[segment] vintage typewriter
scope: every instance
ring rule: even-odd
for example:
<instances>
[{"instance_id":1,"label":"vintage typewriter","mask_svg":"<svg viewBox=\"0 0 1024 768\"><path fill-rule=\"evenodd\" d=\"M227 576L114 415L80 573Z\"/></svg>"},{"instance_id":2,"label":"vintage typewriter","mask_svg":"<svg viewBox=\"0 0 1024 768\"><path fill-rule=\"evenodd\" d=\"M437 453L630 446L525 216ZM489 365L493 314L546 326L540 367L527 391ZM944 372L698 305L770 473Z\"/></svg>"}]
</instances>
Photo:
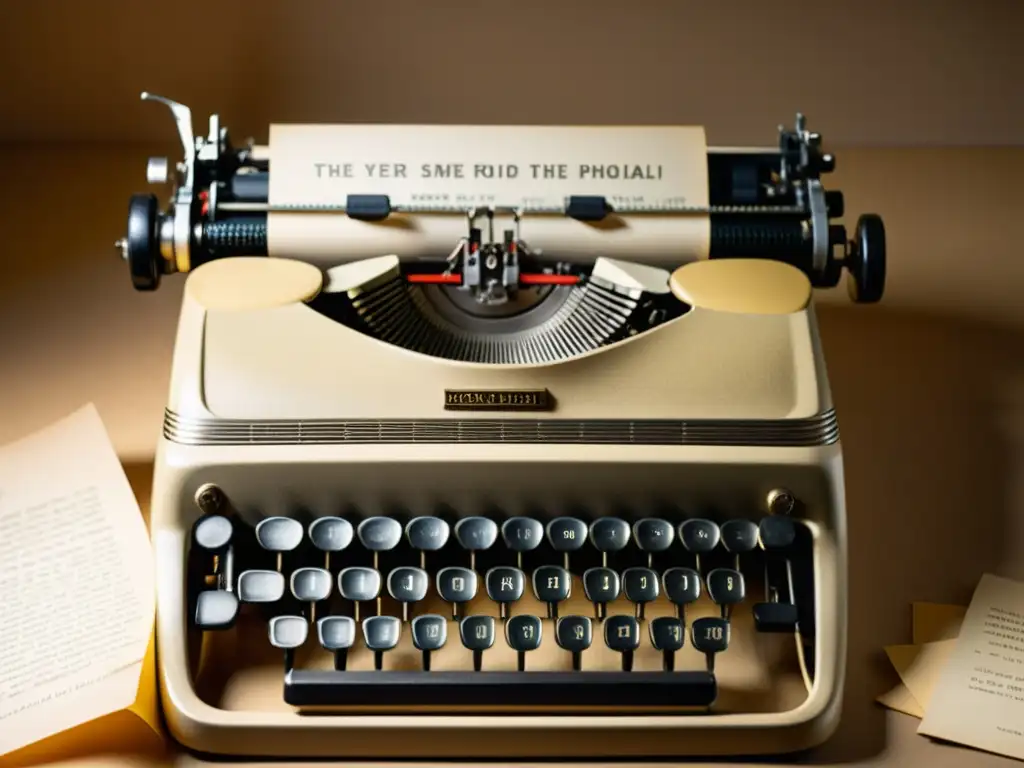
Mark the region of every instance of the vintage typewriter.
<instances>
[{"instance_id":1,"label":"vintage typewriter","mask_svg":"<svg viewBox=\"0 0 1024 768\"><path fill-rule=\"evenodd\" d=\"M151 524L157 571L159 681L167 723L179 743L205 753L245 756L388 758L576 758L775 753L804 749L827 739L840 717L845 661L847 586L843 460L810 292L838 284L845 267L854 300L873 303L884 293L885 239L880 217L862 215L851 238L840 223L844 198L820 181L835 163L801 116L769 149L708 149L702 128L272 125L268 145L234 145L215 115L206 137L194 136L188 107L143 93L171 108L184 147L183 161L149 160L149 181L174 184L164 212L153 194L132 197L126 237L117 243L137 290L153 290L164 275L188 271L155 479Z\"/></svg>"}]
</instances>

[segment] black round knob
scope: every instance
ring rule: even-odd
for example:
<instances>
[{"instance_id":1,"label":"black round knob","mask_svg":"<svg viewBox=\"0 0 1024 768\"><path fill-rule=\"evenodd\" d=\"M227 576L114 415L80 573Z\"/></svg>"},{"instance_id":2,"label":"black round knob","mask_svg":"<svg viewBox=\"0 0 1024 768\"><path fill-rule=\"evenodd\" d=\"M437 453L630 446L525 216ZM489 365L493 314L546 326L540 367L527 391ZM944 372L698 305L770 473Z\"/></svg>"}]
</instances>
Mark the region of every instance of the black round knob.
<instances>
[{"instance_id":1,"label":"black round knob","mask_svg":"<svg viewBox=\"0 0 1024 768\"><path fill-rule=\"evenodd\" d=\"M127 260L133 285L138 291L153 291L160 285L161 269L158 235L157 231L158 203L156 196L151 194L136 194L130 198L126 244Z\"/></svg>"},{"instance_id":2,"label":"black round knob","mask_svg":"<svg viewBox=\"0 0 1024 768\"><path fill-rule=\"evenodd\" d=\"M879 301L884 293L886 274L886 247L885 230L881 217L874 214L865 214L858 219L855 238L852 242L846 258L849 273L848 282L848 289L851 299L858 303L873 303Z\"/></svg>"}]
</instances>

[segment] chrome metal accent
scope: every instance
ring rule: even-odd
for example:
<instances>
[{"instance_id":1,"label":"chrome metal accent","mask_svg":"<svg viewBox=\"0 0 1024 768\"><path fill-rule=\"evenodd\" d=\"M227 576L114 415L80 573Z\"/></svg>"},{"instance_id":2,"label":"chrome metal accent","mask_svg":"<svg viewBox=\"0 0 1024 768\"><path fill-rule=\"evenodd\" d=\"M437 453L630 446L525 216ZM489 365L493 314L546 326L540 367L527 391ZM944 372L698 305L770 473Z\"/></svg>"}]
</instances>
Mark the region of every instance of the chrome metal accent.
<instances>
[{"instance_id":1,"label":"chrome metal accent","mask_svg":"<svg viewBox=\"0 0 1024 768\"><path fill-rule=\"evenodd\" d=\"M819 180L811 179L806 182L806 190L811 220L811 232L813 240L812 261L814 270L819 273L824 273L828 266L829 246L829 228L825 192L823 186Z\"/></svg>"},{"instance_id":2,"label":"chrome metal accent","mask_svg":"<svg viewBox=\"0 0 1024 768\"><path fill-rule=\"evenodd\" d=\"M783 488L778 488L768 492L766 501L769 513L776 514L789 515L793 510L795 506L795 499L791 492Z\"/></svg>"},{"instance_id":3,"label":"chrome metal accent","mask_svg":"<svg viewBox=\"0 0 1024 768\"><path fill-rule=\"evenodd\" d=\"M168 408L165 412L163 435L170 442L193 446L238 445L376 444L523 444L584 444L808 447L832 445L840 439L836 413L831 409L806 419L741 420L716 419L708 420L599 419L579 420L549 419L464 419L384 420L363 419L259 420L198 419L179 415Z\"/></svg>"},{"instance_id":4,"label":"chrome metal accent","mask_svg":"<svg viewBox=\"0 0 1024 768\"><path fill-rule=\"evenodd\" d=\"M807 213L803 206L732 205L728 206L672 206L618 207L614 213L632 215L715 214L723 213L762 214L792 214ZM346 214L346 206L342 204L274 204L254 202L231 202L221 204L221 210L228 212L291 213L321 213ZM393 205L391 209L393 213L420 214L441 214L466 215L465 208L453 205L413 206ZM511 215L517 212L522 216L527 214L564 216L564 207L544 206L492 206L493 212Z\"/></svg>"},{"instance_id":5,"label":"chrome metal accent","mask_svg":"<svg viewBox=\"0 0 1024 768\"><path fill-rule=\"evenodd\" d=\"M146 173L148 183L153 184L163 184L167 182L169 178L169 163L167 157L152 157L148 159Z\"/></svg>"},{"instance_id":6,"label":"chrome metal accent","mask_svg":"<svg viewBox=\"0 0 1024 768\"><path fill-rule=\"evenodd\" d=\"M122 260L127 262L129 257L128 248L128 242L126 238L122 238L115 241L114 246L119 256Z\"/></svg>"}]
</instances>

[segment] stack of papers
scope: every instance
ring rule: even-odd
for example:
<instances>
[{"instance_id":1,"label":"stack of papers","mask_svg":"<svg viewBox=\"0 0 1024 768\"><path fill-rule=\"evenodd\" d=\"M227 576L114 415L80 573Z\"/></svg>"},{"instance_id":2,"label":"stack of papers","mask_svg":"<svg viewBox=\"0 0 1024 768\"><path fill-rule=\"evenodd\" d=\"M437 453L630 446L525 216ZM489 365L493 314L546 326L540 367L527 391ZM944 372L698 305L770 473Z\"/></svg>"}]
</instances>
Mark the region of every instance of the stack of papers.
<instances>
[{"instance_id":1,"label":"stack of papers","mask_svg":"<svg viewBox=\"0 0 1024 768\"><path fill-rule=\"evenodd\" d=\"M33 765L81 755L160 752L164 746L157 699L154 642L154 585L152 556L146 522L96 409L89 405L56 424L0 449L0 649L0 765Z\"/></svg>"},{"instance_id":2,"label":"stack of papers","mask_svg":"<svg viewBox=\"0 0 1024 768\"><path fill-rule=\"evenodd\" d=\"M1024 583L986 574L979 582L969 607L928 603L913 603L913 643L884 648L902 682L877 698L888 708L922 719L917 733L1006 756L1024 760Z\"/></svg>"}]
</instances>

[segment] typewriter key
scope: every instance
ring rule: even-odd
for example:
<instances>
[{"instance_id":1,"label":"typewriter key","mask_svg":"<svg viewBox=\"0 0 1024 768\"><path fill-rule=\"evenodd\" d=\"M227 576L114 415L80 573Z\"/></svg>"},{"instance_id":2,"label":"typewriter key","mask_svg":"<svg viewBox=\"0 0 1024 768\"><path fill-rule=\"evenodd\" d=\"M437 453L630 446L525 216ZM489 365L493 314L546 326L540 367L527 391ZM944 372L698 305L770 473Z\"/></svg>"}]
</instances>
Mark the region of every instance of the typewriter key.
<instances>
[{"instance_id":1,"label":"typewriter key","mask_svg":"<svg viewBox=\"0 0 1024 768\"><path fill-rule=\"evenodd\" d=\"M474 671L482 671L482 664L483 652L493 646L495 635L495 620L492 616L475 615L464 618L460 625L460 634L463 645L468 649L472 650L474 662Z\"/></svg>"},{"instance_id":2,"label":"typewriter key","mask_svg":"<svg viewBox=\"0 0 1024 768\"><path fill-rule=\"evenodd\" d=\"M587 539L588 529L585 523L581 520L569 517L560 517L552 520L548 523L546 531L550 544L555 551L564 553L564 569L569 570L569 553L580 549Z\"/></svg>"},{"instance_id":3,"label":"typewriter key","mask_svg":"<svg viewBox=\"0 0 1024 768\"><path fill-rule=\"evenodd\" d=\"M231 522L228 518L221 515L208 515L199 519L193 529L192 537L194 545L213 554L218 554L223 552L230 542L233 534L233 527Z\"/></svg>"},{"instance_id":4,"label":"typewriter key","mask_svg":"<svg viewBox=\"0 0 1024 768\"><path fill-rule=\"evenodd\" d=\"M195 625L204 630L222 630L231 628L234 624L239 610L239 600L234 594L221 590L208 590L198 593L195 612Z\"/></svg>"},{"instance_id":5,"label":"typewriter key","mask_svg":"<svg viewBox=\"0 0 1024 768\"><path fill-rule=\"evenodd\" d=\"M766 516L760 522L758 532L758 544L765 552L776 552L785 551L794 543L796 536L795 525L791 517L777 516Z\"/></svg>"},{"instance_id":6,"label":"typewriter key","mask_svg":"<svg viewBox=\"0 0 1024 768\"><path fill-rule=\"evenodd\" d=\"M499 566L489 570L485 577L485 583L488 596L491 600L499 604L500 616L502 620L506 619L508 605L521 599L525 586L525 577L522 571L517 568Z\"/></svg>"},{"instance_id":7,"label":"typewriter key","mask_svg":"<svg viewBox=\"0 0 1024 768\"><path fill-rule=\"evenodd\" d=\"M633 529L633 536L639 548L648 554L648 568L653 565L653 554L667 550L674 540L675 531L672 525L665 520L652 518L647 518L635 522Z\"/></svg>"},{"instance_id":8,"label":"typewriter key","mask_svg":"<svg viewBox=\"0 0 1024 768\"><path fill-rule=\"evenodd\" d=\"M567 570L559 566L539 566L534 572L532 578L533 591L537 599L547 604L548 619L557 618L558 610L558 603L567 600L571 594L572 578Z\"/></svg>"},{"instance_id":9,"label":"typewriter key","mask_svg":"<svg viewBox=\"0 0 1024 768\"><path fill-rule=\"evenodd\" d=\"M258 543L265 550L276 553L277 557L276 566L278 571L282 571L282 554L296 549L301 542L304 534L302 526L296 520L285 517L269 517L260 521L255 528L255 535Z\"/></svg>"},{"instance_id":10,"label":"typewriter key","mask_svg":"<svg viewBox=\"0 0 1024 768\"><path fill-rule=\"evenodd\" d=\"M506 625L506 642L513 649L517 651L519 672L525 671L525 663L526 653L537 649L540 645L542 637L542 622L539 617L530 615L518 615L509 619Z\"/></svg>"},{"instance_id":11,"label":"typewriter key","mask_svg":"<svg viewBox=\"0 0 1024 768\"><path fill-rule=\"evenodd\" d=\"M406 526L405 531L406 537L411 547L420 552L420 567L426 569L426 552L439 550L447 543L450 532L448 523L441 518L430 516L423 516L412 519Z\"/></svg>"},{"instance_id":12,"label":"typewriter key","mask_svg":"<svg viewBox=\"0 0 1024 768\"><path fill-rule=\"evenodd\" d=\"M683 621L677 618L669 617L657 617L650 622L650 637L653 648L663 653L663 667L665 671L674 671L674 654L684 646L685 628Z\"/></svg>"},{"instance_id":13,"label":"typewriter key","mask_svg":"<svg viewBox=\"0 0 1024 768\"><path fill-rule=\"evenodd\" d=\"M380 573L374 569L363 567L350 567L342 570L338 576L338 588L342 597L353 602L355 620L359 622L360 603L376 600L380 593L382 579Z\"/></svg>"},{"instance_id":14,"label":"typewriter key","mask_svg":"<svg viewBox=\"0 0 1024 768\"><path fill-rule=\"evenodd\" d=\"M356 627L355 622L351 617L343 616L330 616L319 619L317 625L318 637L321 645L325 650L333 652L335 670L344 671L346 667L347 650L354 644Z\"/></svg>"},{"instance_id":15,"label":"typewriter key","mask_svg":"<svg viewBox=\"0 0 1024 768\"><path fill-rule=\"evenodd\" d=\"M751 552L757 547L758 537L758 526L750 520L744 519L733 519L722 524L720 528L722 546L730 553L741 554Z\"/></svg>"},{"instance_id":16,"label":"typewriter key","mask_svg":"<svg viewBox=\"0 0 1024 768\"><path fill-rule=\"evenodd\" d=\"M440 570L436 576L436 590L443 600L452 604L453 614L453 619L458 619L459 605L470 601L475 597L477 590L477 574L470 569L459 567L447 567Z\"/></svg>"},{"instance_id":17,"label":"typewriter key","mask_svg":"<svg viewBox=\"0 0 1024 768\"><path fill-rule=\"evenodd\" d=\"M454 534L460 545L470 552L470 569L475 571L475 555L477 551L487 550L495 543L498 533L497 525L493 520L483 517L468 517L460 520L454 527Z\"/></svg>"},{"instance_id":18,"label":"typewriter key","mask_svg":"<svg viewBox=\"0 0 1024 768\"><path fill-rule=\"evenodd\" d=\"M740 572L729 568L717 568L708 573L706 580L708 593L712 601L721 607L722 617L728 620L732 606L741 602L745 599L745 589L744 578Z\"/></svg>"},{"instance_id":19,"label":"typewriter key","mask_svg":"<svg viewBox=\"0 0 1024 768\"><path fill-rule=\"evenodd\" d=\"M304 644L308 636L308 625L304 618L299 616L276 616L271 619L269 625L269 638L272 645L284 651L284 661L285 671L291 670L294 666L294 655L297 648Z\"/></svg>"},{"instance_id":20,"label":"typewriter key","mask_svg":"<svg viewBox=\"0 0 1024 768\"><path fill-rule=\"evenodd\" d=\"M438 650L445 645L447 638L447 621L441 615L431 614L417 617L411 623L412 640L415 647L422 652L422 662L424 671L430 671L430 655L432 651Z\"/></svg>"},{"instance_id":21,"label":"typewriter key","mask_svg":"<svg viewBox=\"0 0 1024 768\"><path fill-rule=\"evenodd\" d=\"M594 603L596 619L600 621L605 618L607 604L617 599L621 588L619 575L614 571L605 567L589 568L583 575L584 592L589 600Z\"/></svg>"},{"instance_id":22,"label":"typewriter key","mask_svg":"<svg viewBox=\"0 0 1024 768\"><path fill-rule=\"evenodd\" d=\"M502 537L507 547L517 553L517 566L522 569L522 552L534 550L540 544L544 534L542 525L537 520L526 517L514 517L505 521L501 528Z\"/></svg>"},{"instance_id":23,"label":"typewriter key","mask_svg":"<svg viewBox=\"0 0 1024 768\"><path fill-rule=\"evenodd\" d=\"M310 622L315 621L315 613L316 603L325 600L330 596L332 588L332 580L330 572L322 568L304 567L293 572L290 579L290 588L293 595L298 601L310 604Z\"/></svg>"},{"instance_id":24,"label":"typewriter key","mask_svg":"<svg viewBox=\"0 0 1024 768\"><path fill-rule=\"evenodd\" d=\"M607 553L620 551L626 547L630 539L631 532L628 523L618 518L604 517L591 522L589 533L590 539L598 551L602 553L602 565L607 566Z\"/></svg>"},{"instance_id":25,"label":"typewriter key","mask_svg":"<svg viewBox=\"0 0 1024 768\"><path fill-rule=\"evenodd\" d=\"M714 672L715 655L728 649L730 634L730 624L727 620L720 618L707 617L698 619L693 622L691 630L692 636L691 640L694 647L699 651L704 653L707 660L707 668L709 672Z\"/></svg>"},{"instance_id":26,"label":"typewriter key","mask_svg":"<svg viewBox=\"0 0 1024 768\"><path fill-rule=\"evenodd\" d=\"M403 621L408 621L410 605L423 600L427 592L429 584L429 578L425 570L412 567L400 567L391 571L387 580L387 588L391 597L402 604Z\"/></svg>"},{"instance_id":27,"label":"typewriter key","mask_svg":"<svg viewBox=\"0 0 1024 768\"><path fill-rule=\"evenodd\" d=\"M353 526L346 520L336 517L324 517L313 521L308 528L308 536L314 547L324 553L324 568L330 569L330 553L344 551L351 543L354 536Z\"/></svg>"},{"instance_id":28,"label":"typewriter key","mask_svg":"<svg viewBox=\"0 0 1024 768\"><path fill-rule=\"evenodd\" d=\"M357 536L364 547L373 553L373 568L377 569L379 565L379 553L383 551L389 551L395 548L401 540L402 529L399 523L392 518L378 516L365 519L359 525L357 529ZM378 614L380 608L378 603Z\"/></svg>"},{"instance_id":29,"label":"typewriter key","mask_svg":"<svg viewBox=\"0 0 1024 768\"><path fill-rule=\"evenodd\" d=\"M400 639L401 623L396 617L386 616L371 616L362 621L365 646L374 652L374 660L375 670L380 671L383 667L383 654L396 647Z\"/></svg>"},{"instance_id":30,"label":"typewriter key","mask_svg":"<svg viewBox=\"0 0 1024 768\"><path fill-rule=\"evenodd\" d=\"M622 615L617 615L608 618L604 625L604 637L607 647L622 654L622 671L632 671L634 651L639 648L640 640L640 632L638 620L632 616Z\"/></svg>"},{"instance_id":31,"label":"typewriter key","mask_svg":"<svg viewBox=\"0 0 1024 768\"><path fill-rule=\"evenodd\" d=\"M592 642L592 623L588 616L567 616L559 619L556 625L556 641L559 646L572 654L573 669L579 672L582 668L582 653L590 647Z\"/></svg>"},{"instance_id":32,"label":"typewriter key","mask_svg":"<svg viewBox=\"0 0 1024 768\"><path fill-rule=\"evenodd\" d=\"M281 572L266 570L246 570L239 575L237 587L238 597L241 602L248 603L275 603L283 598L285 590L285 578Z\"/></svg>"},{"instance_id":33,"label":"typewriter key","mask_svg":"<svg viewBox=\"0 0 1024 768\"><path fill-rule=\"evenodd\" d=\"M625 569L622 576L623 591L628 599L636 604L636 619L643 619L646 603L654 601L660 593L659 580L657 574L649 568L639 567Z\"/></svg>"},{"instance_id":34,"label":"typewriter key","mask_svg":"<svg viewBox=\"0 0 1024 768\"><path fill-rule=\"evenodd\" d=\"M714 522L704 519L691 519L682 523L679 528L679 537L685 549L695 555L697 571L701 572L701 555L712 552L718 545L720 538L720 530Z\"/></svg>"},{"instance_id":35,"label":"typewriter key","mask_svg":"<svg viewBox=\"0 0 1024 768\"><path fill-rule=\"evenodd\" d=\"M681 567L667 569L662 577L664 589L667 597L677 608L677 615L680 620L685 619L685 606L698 600L701 593L701 580L699 574L694 569Z\"/></svg>"}]
</instances>

